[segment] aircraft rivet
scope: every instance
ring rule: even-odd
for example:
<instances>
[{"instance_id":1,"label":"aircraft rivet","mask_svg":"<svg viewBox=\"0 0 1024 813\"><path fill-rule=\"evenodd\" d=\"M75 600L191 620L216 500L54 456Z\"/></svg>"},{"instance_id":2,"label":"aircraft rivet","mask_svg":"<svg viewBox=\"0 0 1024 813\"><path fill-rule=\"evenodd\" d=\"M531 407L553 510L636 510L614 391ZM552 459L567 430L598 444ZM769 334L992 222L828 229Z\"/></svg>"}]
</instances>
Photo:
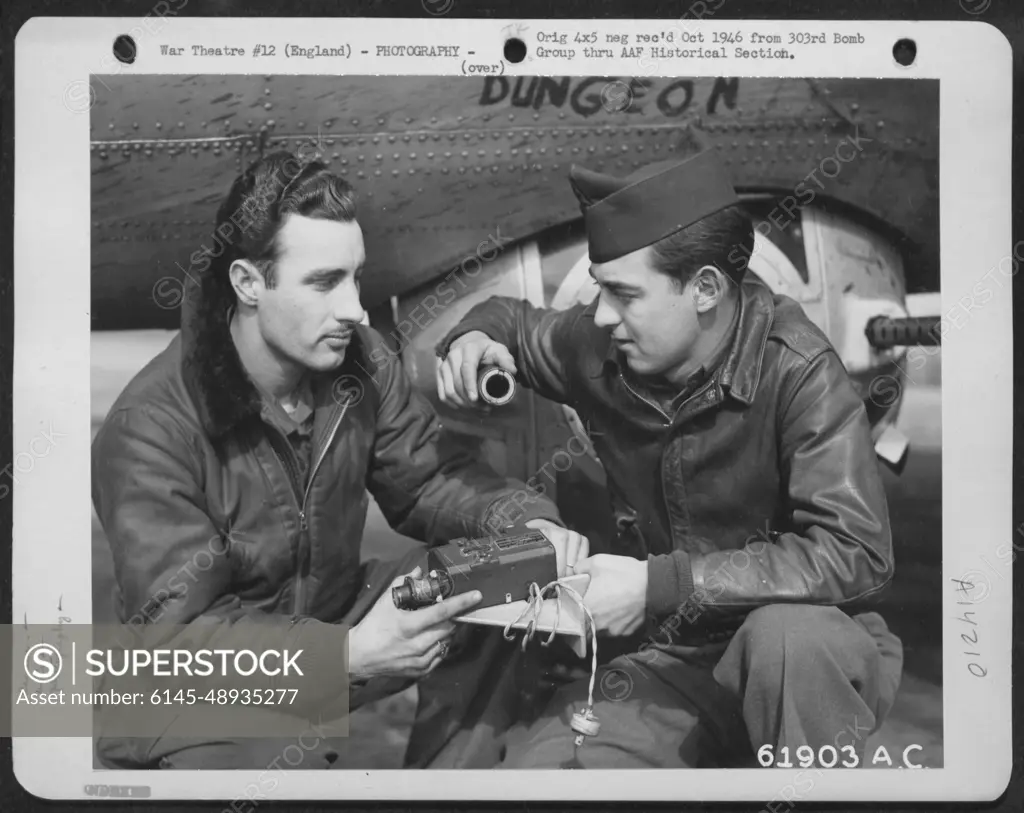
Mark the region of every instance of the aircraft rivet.
<instances>
[{"instance_id":1,"label":"aircraft rivet","mask_svg":"<svg viewBox=\"0 0 1024 813\"><path fill-rule=\"evenodd\" d=\"M268 119L267 122L267 126L271 127L275 127L276 123L275 119Z\"/></svg>"},{"instance_id":2,"label":"aircraft rivet","mask_svg":"<svg viewBox=\"0 0 1024 813\"><path fill-rule=\"evenodd\" d=\"M465 118L465 116L461 115L456 119L460 122L462 122Z\"/></svg>"},{"instance_id":3,"label":"aircraft rivet","mask_svg":"<svg viewBox=\"0 0 1024 813\"><path fill-rule=\"evenodd\" d=\"M360 145L365 145L366 141L365 137L361 137L357 139L357 143Z\"/></svg>"},{"instance_id":4,"label":"aircraft rivet","mask_svg":"<svg viewBox=\"0 0 1024 813\"><path fill-rule=\"evenodd\" d=\"M301 129L305 128L305 122L300 121L299 123L298 121L298 127Z\"/></svg>"},{"instance_id":5,"label":"aircraft rivet","mask_svg":"<svg viewBox=\"0 0 1024 813\"><path fill-rule=\"evenodd\" d=\"M449 168L445 167L446 168L442 168L442 174L449 174Z\"/></svg>"},{"instance_id":6,"label":"aircraft rivet","mask_svg":"<svg viewBox=\"0 0 1024 813\"><path fill-rule=\"evenodd\" d=\"M374 173L375 176L378 177L382 174L380 169L376 169Z\"/></svg>"},{"instance_id":7,"label":"aircraft rivet","mask_svg":"<svg viewBox=\"0 0 1024 813\"><path fill-rule=\"evenodd\" d=\"M106 152L101 152L99 155L100 159L106 160L108 156Z\"/></svg>"},{"instance_id":8,"label":"aircraft rivet","mask_svg":"<svg viewBox=\"0 0 1024 813\"><path fill-rule=\"evenodd\" d=\"M621 151L625 153L626 152L628 152L628 145L622 145L621 147Z\"/></svg>"},{"instance_id":9,"label":"aircraft rivet","mask_svg":"<svg viewBox=\"0 0 1024 813\"><path fill-rule=\"evenodd\" d=\"M556 154L560 154L562 153L564 148L560 147L557 147L555 150Z\"/></svg>"},{"instance_id":10,"label":"aircraft rivet","mask_svg":"<svg viewBox=\"0 0 1024 813\"><path fill-rule=\"evenodd\" d=\"M464 158L469 156L467 151L462 151L460 156Z\"/></svg>"},{"instance_id":11,"label":"aircraft rivet","mask_svg":"<svg viewBox=\"0 0 1024 813\"><path fill-rule=\"evenodd\" d=\"M384 125L385 121L386 120L382 117L381 117L377 119L378 126L379 125ZM353 120L354 124L356 120Z\"/></svg>"},{"instance_id":12,"label":"aircraft rivet","mask_svg":"<svg viewBox=\"0 0 1024 813\"><path fill-rule=\"evenodd\" d=\"M396 137L392 135L388 137L388 142L392 144L396 143Z\"/></svg>"},{"instance_id":13,"label":"aircraft rivet","mask_svg":"<svg viewBox=\"0 0 1024 813\"><path fill-rule=\"evenodd\" d=\"M352 118L351 122L353 126L358 126L359 122L359 118Z\"/></svg>"},{"instance_id":14,"label":"aircraft rivet","mask_svg":"<svg viewBox=\"0 0 1024 813\"><path fill-rule=\"evenodd\" d=\"M436 116L435 117L431 117L431 123L432 123L436 124L438 120Z\"/></svg>"},{"instance_id":15,"label":"aircraft rivet","mask_svg":"<svg viewBox=\"0 0 1024 813\"><path fill-rule=\"evenodd\" d=\"M491 169L492 174L497 173L499 168L495 165L492 165L490 169Z\"/></svg>"},{"instance_id":16,"label":"aircraft rivet","mask_svg":"<svg viewBox=\"0 0 1024 813\"><path fill-rule=\"evenodd\" d=\"M423 194L423 188L418 188L417 190L417 194Z\"/></svg>"},{"instance_id":17,"label":"aircraft rivet","mask_svg":"<svg viewBox=\"0 0 1024 813\"><path fill-rule=\"evenodd\" d=\"M362 178L364 178L364 174L362 171L358 171L360 172L357 172L357 177Z\"/></svg>"},{"instance_id":18,"label":"aircraft rivet","mask_svg":"<svg viewBox=\"0 0 1024 813\"><path fill-rule=\"evenodd\" d=\"M573 146L572 151L575 154L580 152L578 151L580 151L578 147L574 147Z\"/></svg>"},{"instance_id":19,"label":"aircraft rivet","mask_svg":"<svg viewBox=\"0 0 1024 813\"><path fill-rule=\"evenodd\" d=\"M510 113L508 117L510 121L513 121L515 117L514 118L514 114Z\"/></svg>"},{"instance_id":20,"label":"aircraft rivet","mask_svg":"<svg viewBox=\"0 0 1024 813\"><path fill-rule=\"evenodd\" d=\"M344 165L348 165L348 160L347 158L345 159L341 159L341 164ZM335 152L332 157L334 159L338 159L339 157L339 153Z\"/></svg>"},{"instance_id":21,"label":"aircraft rivet","mask_svg":"<svg viewBox=\"0 0 1024 813\"><path fill-rule=\"evenodd\" d=\"M264 91L264 95L270 96L269 95L271 94L271 90L269 88L265 88Z\"/></svg>"},{"instance_id":22,"label":"aircraft rivet","mask_svg":"<svg viewBox=\"0 0 1024 813\"><path fill-rule=\"evenodd\" d=\"M399 171L397 170L393 170L392 173L393 177L397 177L399 175Z\"/></svg>"},{"instance_id":23,"label":"aircraft rivet","mask_svg":"<svg viewBox=\"0 0 1024 813\"><path fill-rule=\"evenodd\" d=\"M440 140L442 135L438 133L434 133L432 137L435 142Z\"/></svg>"},{"instance_id":24,"label":"aircraft rivet","mask_svg":"<svg viewBox=\"0 0 1024 813\"><path fill-rule=\"evenodd\" d=\"M273 109L272 108L273 104L269 102L265 102L263 107L267 110Z\"/></svg>"},{"instance_id":25,"label":"aircraft rivet","mask_svg":"<svg viewBox=\"0 0 1024 813\"><path fill-rule=\"evenodd\" d=\"M460 175L461 174L465 174L466 170L466 168L464 167L459 167L458 171Z\"/></svg>"},{"instance_id":26,"label":"aircraft rivet","mask_svg":"<svg viewBox=\"0 0 1024 813\"><path fill-rule=\"evenodd\" d=\"M400 154L398 153L394 153L393 156L393 160L399 160L400 158Z\"/></svg>"},{"instance_id":27,"label":"aircraft rivet","mask_svg":"<svg viewBox=\"0 0 1024 813\"><path fill-rule=\"evenodd\" d=\"M566 115L564 111L560 111L559 114L559 118L562 119L566 118Z\"/></svg>"},{"instance_id":28,"label":"aircraft rivet","mask_svg":"<svg viewBox=\"0 0 1024 813\"><path fill-rule=\"evenodd\" d=\"M877 124L877 128L882 129L880 128L884 128L885 123L883 122L885 121L880 120Z\"/></svg>"},{"instance_id":29,"label":"aircraft rivet","mask_svg":"<svg viewBox=\"0 0 1024 813\"><path fill-rule=\"evenodd\" d=\"M596 148L594 146L590 146L589 148L588 146L588 152L590 153L594 153Z\"/></svg>"},{"instance_id":30,"label":"aircraft rivet","mask_svg":"<svg viewBox=\"0 0 1024 813\"><path fill-rule=\"evenodd\" d=\"M139 126L137 122L133 122L132 128L136 130L139 129Z\"/></svg>"},{"instance_id":31,"label":"aircraft rivet","mask_svg":"<svg viewBox=\"0 0 1024 813\"><path fill-rule=\"evenodd\" d=\"M482 171L482 167L480 166L475 166L474 168L474 172L479 173Z\"/></svg>"},{"instance_id":32,"label":"aircraft rivet","mask_svg":"<svg viewBox=\"0 0 1024 813\"><path fill-rule=\"evenodd\" d=\"M152 150L147 148L145 151L145 155L148 156L152 156L153 154Z\"/></svg>"},{"instance_id":33,"label":"aircraft rivet","mask_svg":"<svg viewBox=\"0 0 1024 813\"><path fill-rule=\"evenodd\" d=\"M412 123L413 119L410 117L406 117L405 119L405 123L408 124Z\"/></svg>"}]
</instances>

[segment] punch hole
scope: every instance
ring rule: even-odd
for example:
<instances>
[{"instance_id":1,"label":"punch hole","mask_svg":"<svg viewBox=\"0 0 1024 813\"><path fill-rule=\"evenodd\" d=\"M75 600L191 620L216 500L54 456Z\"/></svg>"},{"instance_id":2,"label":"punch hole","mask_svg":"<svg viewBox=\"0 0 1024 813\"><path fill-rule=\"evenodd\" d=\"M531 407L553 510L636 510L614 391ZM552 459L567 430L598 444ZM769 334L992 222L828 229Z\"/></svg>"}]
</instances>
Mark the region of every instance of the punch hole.
<instances>
[{"instance_id":1,"label":"punch hole","mask_svg":"<svg viewBox=\"0 0 1024 813\"><path fill-rule=\"evenodd\" d=\"M514 37L509 39L505 42L504 49L504 57L506 61L514 64L522 62L526 54L526 45L521 39Z\"/></svg>"},{"instance_id":2,"label":"punch hole","mask_svg":"<svg viewBox=\"0 0 1024 813\"><path fill-rule=\"evenodd\" d=\"M911 39L903 38L897 41L893 47L893 56L897 63L905 67L912 65L916 58L917 47L915 41Z\"/></svg>"},{"instance_id":3,"label":"punch hole","mask_svg":"<svg viewBox=\"0 0 1024 813\"><path fill-rule=\"evenodd\" d=\"M136 44L133 38L129 35L119 35L115 40L113 46L113 52L116 59L125 64L133 64L136 58L137 50Z\"/></svg>"}]
</instances>

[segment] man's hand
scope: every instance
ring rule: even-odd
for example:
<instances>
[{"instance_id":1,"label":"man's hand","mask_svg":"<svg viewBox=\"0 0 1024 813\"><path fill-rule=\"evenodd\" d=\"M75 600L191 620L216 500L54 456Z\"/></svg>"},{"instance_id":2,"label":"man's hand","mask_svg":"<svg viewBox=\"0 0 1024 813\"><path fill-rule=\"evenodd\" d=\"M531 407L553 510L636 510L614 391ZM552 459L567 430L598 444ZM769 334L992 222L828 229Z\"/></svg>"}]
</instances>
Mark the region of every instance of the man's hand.
<instances>
[{"instance_id":1,"label":"man's hand","mask_svg":"<svg viewBox=\"0 0 1024 813\"><path fill-rule=\"evenodd\" d=\"M514 359L507 348L480 331L471 331L455 340L451 345L446 359L442 361L438 358L437 373L438 396L441 402L460 407L466 407L478 402L477 386L480 367L495 365L514 375L516 371Z\"/></svg>"},{"instance_id":2,"label":"man's hand","mask_svg":"<svg viewBox=\"0 0 1024 813\"><path fill-rule=\"evenodd\" d=\"M592 577L583 600L592 615L598 632L606 631L613 636L626 636L637 630L644 622L646 614L646 597L648 578L646 561L623 556L598 554L590 558L578 562L575 569L577 573L587 573Z\"/></svg>"},{"instance_id":3,"label":"man's hand","mask_svg":"<svg viewBox=\"0 0 1024 813\"><path fill-rule=\"evenodd\" d=\"M534 519L526 522L526 527L540 531L554 546L556 553L556 566L557 578L563 578L567 573L574 574L577 562L586 559L589 554L589 542L587 537L544 519Z\"/></svg>"},{"instance_id":4,"label":"man's hand","mask_svg":"<svg viewBox=\"0 0 1024 813\"><path fill-rule=\"evenodd\" d=\"M429 674L443 659L447 641L456 628L451 619L466 613L483 599L478 591L458 595L427 607L411 611L398 609L394 604L391 588L402 584L406 576L398 576L367 614L349 633L349 671L351 680L363 680L382 675L419 678ZM414 578L421 578L421 568L417 567L410 575Z\"/></svg>"}]
</instances>

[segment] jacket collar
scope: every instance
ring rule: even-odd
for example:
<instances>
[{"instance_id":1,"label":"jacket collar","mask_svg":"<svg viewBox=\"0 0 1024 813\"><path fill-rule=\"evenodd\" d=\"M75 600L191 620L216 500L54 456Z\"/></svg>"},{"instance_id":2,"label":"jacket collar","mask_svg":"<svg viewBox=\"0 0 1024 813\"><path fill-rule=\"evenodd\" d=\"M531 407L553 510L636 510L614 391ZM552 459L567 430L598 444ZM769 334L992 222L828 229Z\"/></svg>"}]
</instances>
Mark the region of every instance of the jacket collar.
<instances>
[{"instance_id":1,"label":"jacket collar","mask_svg":"<svg viewBox=\"0 0 1024 813\"><path fill-rule=\"evenodd\" d=\"M764 358L765 347L774 318L774 301L772 292L763 282L747 277L741 286L740 305L741 309L739 329L722 365L719 381L723 389L727 390L733 398L748 406L753 402L759 381Z\"/></svg>"},{"instance_id":2,"label":"jacket collar","mask_svg":"<svg viewBox=\"0 0 1024 813\"><path fill-rule=\"evenodd\" d=\"M724 356L718 371L718 383L735 399L748 407L753 401L759 381L767 339L774 317L774 302L771 290L762 282L755 278L747 277L741 286L738 325L731 344ZM625 370L618 350L605 331L604 367L612 366L617 370ZM586 310L584 315L592 319L597 306L596 299Z\"/></svg>"}]
</instances>

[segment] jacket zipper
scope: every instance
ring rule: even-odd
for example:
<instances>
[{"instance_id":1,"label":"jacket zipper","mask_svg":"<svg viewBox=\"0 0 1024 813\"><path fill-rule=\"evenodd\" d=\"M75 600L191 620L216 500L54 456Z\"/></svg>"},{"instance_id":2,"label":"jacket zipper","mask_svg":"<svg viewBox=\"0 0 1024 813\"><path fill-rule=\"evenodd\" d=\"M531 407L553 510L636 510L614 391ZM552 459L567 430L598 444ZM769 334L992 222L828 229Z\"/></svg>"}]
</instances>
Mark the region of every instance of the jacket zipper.
<instances>
[{"instance_id":1,"label":"jacket zipper","mask_svg":"<svg viewBox=\"0 0 1024 813\"><path fill-rule=\"evenodd\" d=\"M307 568L309 564L309 553L307 549L309 545L309 521L306 515L306 507L309 501L309 494L317 471L323 462L345 415L348 408L348 401L345 401L338 416L331 425L331 430L328 434L326 443L322 446L306 481L306 490L302 497L302 506L299 510L299 526L302 531L300 538L300 559ZM302 607L305 602L305 574L300 567L295 573L295 604L293 608L293 615L299 615L302 611Z\"/></svg>"},{"instance_id":2,"label":"jacket zipper","mask_svg":"<svg viewBox=\"0 0 1024 813\"><path fill-rule=\"evenodd\" d=\"M304 569L308 568L309 560L308 518L306 513L309 496L315 476L331 445L349 405L346 401L337 417L333 421L326 442L319 451L314 465L309 474L299 513L300 523L300 541L299 556L302 566L297 570L294 594L293 613L293 620L302 613L305 599L305 576Z\"/></svg>"},{"instance_id":3,"label":"jacket zipper","mask_svg":"<svg viewBox=\"0 0 1024 813\"><path fill-rule=\"evenodd\" d=\"M298 552L299 566L296 571L293 594L292 623L296 621L302 612L305 599L305 585L303 569L308 565L308 526L307 505L314 477L321 464L335 436L348 407L347 401L338 415L333 421L326 442L319 451L314 467L310 470L305 490L301 502L298 497L300 486L297 474L297 457L286 436L276 426L272 429L283 442L284 452L276 454L290 482L292 496L299 515L300 529Z\"/></svg>"},{"instance_id":4,"label":"jacket zipper","mask_svg":"<svg viewBox=\"0 0 1024 813\"><path fill-rule=\"evenodd\" d=\"M671 426L671 417L666 414L661 408L651 401L639 394L630 386L620 371L619 377L626 388L637 398L650 406L658 412L665 420L665 426Z\"/></svg>"}]
</instances>

